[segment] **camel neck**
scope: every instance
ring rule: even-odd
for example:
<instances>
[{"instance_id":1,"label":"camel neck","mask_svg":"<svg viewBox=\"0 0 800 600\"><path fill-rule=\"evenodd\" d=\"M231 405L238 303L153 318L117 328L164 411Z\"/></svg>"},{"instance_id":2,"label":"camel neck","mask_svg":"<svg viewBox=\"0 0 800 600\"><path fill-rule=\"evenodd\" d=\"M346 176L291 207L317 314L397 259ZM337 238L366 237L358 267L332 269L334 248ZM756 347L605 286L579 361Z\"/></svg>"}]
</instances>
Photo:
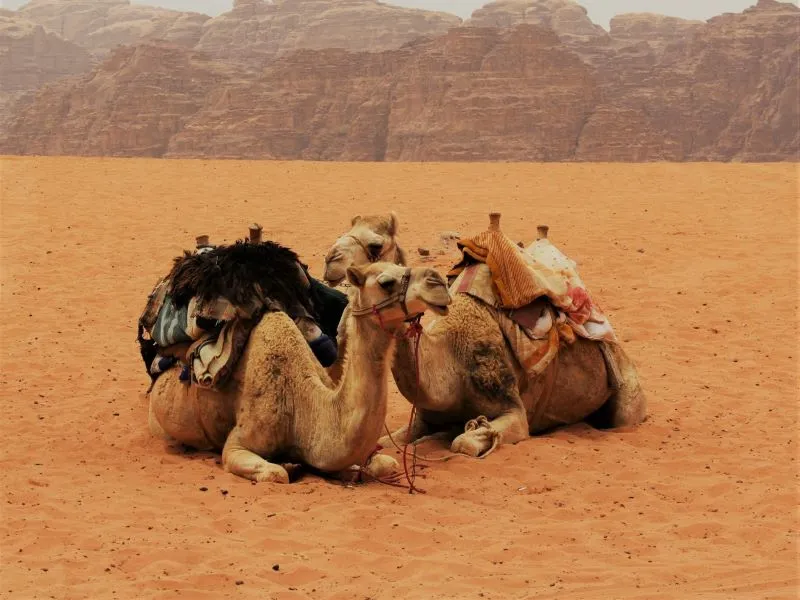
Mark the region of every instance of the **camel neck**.
<instances>
[{"instance_id":1,"label":"camel neck","mask_svg":"<svg viewBox=\"0 0 800 600\"><path fill-rule=\"evenodd\" d=\"M341 462L341 468L346 468L352 464L362 464L374 450L382 431L386 417L389 369L393 356L395 339L370 319L349 316L347 323L347 351L342 379L333 400L335 416L331 428L334 439L331 444L339 450L330 454L329 458L335 462Z\"/></svg>"},{"instance_id":2,"label":"camel neck","mask_svg":"<svg viewBox=\"0 0 800 600\"><path fill-rule=\"evenodd\" d=\"M424 374L416 372L423 367L417 363L414 340L406 335L399 335L397 343L392 371L395 381L402 395L416 405L425 406L429 404L426 396L420 386ZM424 340L420 338L420 345ZM424 330L421 335L425 337Z\"/></svg>"}]
</instances>

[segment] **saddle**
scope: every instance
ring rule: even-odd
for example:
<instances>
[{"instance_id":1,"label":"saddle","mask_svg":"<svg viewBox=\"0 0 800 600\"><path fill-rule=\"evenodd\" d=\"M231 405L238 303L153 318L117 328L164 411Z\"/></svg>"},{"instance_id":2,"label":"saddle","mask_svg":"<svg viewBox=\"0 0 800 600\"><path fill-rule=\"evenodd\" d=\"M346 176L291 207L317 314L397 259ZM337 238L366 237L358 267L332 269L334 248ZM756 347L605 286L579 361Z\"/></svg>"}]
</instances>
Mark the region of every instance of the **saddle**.
<instances>
[{"instance_id":1,"label":"saddle","mask_svg":"<svg viewBox=\"0 0 800 600\"><path fill-rule=\"evenodd\" d=\"M203 388L219 390L225 386L245 349L250 333L266 312L281 311L293 319L322 366L330 366L337 359L336 326L347 303L347 296L315 280L293 252L271 242L248 244L237 242L238 247L218 247L179 257L170 273L156 284L139 319L137 339L146 368L153 382L177 360L183 364L182 378ZM231 261L231 248L235 254Z\"/></svg>"}]
</instances>

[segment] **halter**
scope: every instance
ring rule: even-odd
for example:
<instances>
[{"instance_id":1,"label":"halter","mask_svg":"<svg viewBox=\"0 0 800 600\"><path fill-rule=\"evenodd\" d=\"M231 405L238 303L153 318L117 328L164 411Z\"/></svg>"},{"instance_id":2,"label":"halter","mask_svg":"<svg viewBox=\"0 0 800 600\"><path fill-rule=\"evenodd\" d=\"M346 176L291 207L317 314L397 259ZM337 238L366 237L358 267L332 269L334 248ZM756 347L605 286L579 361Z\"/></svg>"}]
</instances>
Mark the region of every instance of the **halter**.
<instances>
[{"instance_id":1,"label":"halter","mask_svg":"<svg viewBox=\"0 0 800 600\"><path fill-rule=\"evenodd\" d=\"M364 251L370 263L378 262L388 254L392 250L395 248L395 244L393 243L388 244L386 248L377 256L373 257L367 245L362 242L359 238L353 235L348 234L344 237L354 240Z\"/></svg>"},{"instance_id":2,"label":"halter","mask_svg":"<svg viewBox=\"0 0 800 600\"><path fill-rule=\"evenodd\" d=\"M411 268L406 268L400 282L400 286L399 290L379 303L367 308L351 308L351 315L358 317L374 314L380 317L380 311L394 304L399 303L407 319L411 316L408 310L407 303L407 295L411 277Z\"/></svg>"}]
</instances>

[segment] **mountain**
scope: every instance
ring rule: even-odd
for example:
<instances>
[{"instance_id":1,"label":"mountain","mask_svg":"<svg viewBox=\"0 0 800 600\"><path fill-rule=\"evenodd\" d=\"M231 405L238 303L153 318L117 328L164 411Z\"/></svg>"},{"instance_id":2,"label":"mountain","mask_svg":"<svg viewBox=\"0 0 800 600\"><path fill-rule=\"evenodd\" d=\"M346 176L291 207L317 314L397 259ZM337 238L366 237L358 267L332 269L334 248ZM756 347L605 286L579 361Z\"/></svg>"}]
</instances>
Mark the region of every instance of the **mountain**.
<instances>
[{"instance_id":1,"label":"mountain","mask_svg":"<svg viewBox=\"0 0 800 600\"><path fill-rule=\"evenodd\" d=\"M349 160L732 161L797 160L800 146L798 105L799 9L791 4L765 0L741 13L727 13L703 23L647 14L619 15L607 32L591 23L582 7L569 0L501 0L479 9L465 24L421 37L417 11L397 9L369 1L282 0L273 4L246 0L225 15L206 21L195 48L159 42L117 49L105 63L82 77L55 82L40 91L33 102L14 111L5 137L0 136L0 151L16 154L107 154L112 155ZM393 21L397 33L403 13L415 24L413 38L403 43L393 32L382 51L357 51L334 39L356 19L341 17L339 11L361 13L364 22L383 14L376 23ZM447 28L435 13L424 13L425 22ZM235 40L236 53L219 39Z\"/></svg>"}]
</instances>

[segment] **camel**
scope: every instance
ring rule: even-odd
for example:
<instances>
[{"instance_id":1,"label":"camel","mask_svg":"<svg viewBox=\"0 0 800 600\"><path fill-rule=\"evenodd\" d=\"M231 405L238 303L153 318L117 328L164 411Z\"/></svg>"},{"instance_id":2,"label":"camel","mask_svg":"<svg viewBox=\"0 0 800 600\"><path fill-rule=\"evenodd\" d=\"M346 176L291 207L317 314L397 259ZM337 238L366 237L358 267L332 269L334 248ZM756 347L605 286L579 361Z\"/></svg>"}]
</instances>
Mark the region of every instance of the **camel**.
<instances>
[{"instance_id":1,"label":"camel","mask_svg":"<svg viewBox=\"0 0 800 600\"><path fill-rule=\"evenodd\" d=\"M392 372L400 393L418 409L412 424L378 440L382 446L410 444L427 436L455 430L457 434L450 447L452 452L475 457L485 456L501 444L516 444L532 435L563 425L586 421L599 428L615 428L637 425L646 419L646 399L639 385L635 367L618 344L607 344L606 348L616 359L622 385L613 389L600 342L578 338L571 344L561 343L557 356L540 376L531 381L511 351L498 324L495 309L466 294L455 293L447 316L436 318L425 326L420 338L417 363L412 340L402 335L397 344ZM324 279L332 286L342 281L341 273L351 266L364 264L366 255L357 248L383 237L388 248L397 247L398 218L393 214L388 217L354 217L350 231L340 238L326 257ZM375 246L372 252L379 254L384 250ZM345 342L346 332L342 331L341 343ZM342 243L352 238L359 243ZM383 224L379 232L375 224Z\"/></svg>"},{"instance_id":2,"label":"camel","mask_svg":"<svg viewBox=\"0 0 800 600\"><path fill-rule=\"evenodd\" d=\"M343 479L351 478L354 468L363 467L364 472L377 479L395 473L399 466L394 458L374 452L384 424L387 407L388 370L394 354L395 334L407 318L429 311L444 316L451 301L445 279L431 268L405 268L391 263L378 263L347 268L346 276L353 288L344 325L349 343L341 380L335 387L293 321L283 312L267 312L251 332L245 349L224 391L217 392L179 381L179 367L166 372L154 382L150 395L149 419L151 432L198 449L221 450L224 470L256 482L289 483L289 471L270 460L282 460L308 465L316 470Z\"/></svg>"}]
</instances>

